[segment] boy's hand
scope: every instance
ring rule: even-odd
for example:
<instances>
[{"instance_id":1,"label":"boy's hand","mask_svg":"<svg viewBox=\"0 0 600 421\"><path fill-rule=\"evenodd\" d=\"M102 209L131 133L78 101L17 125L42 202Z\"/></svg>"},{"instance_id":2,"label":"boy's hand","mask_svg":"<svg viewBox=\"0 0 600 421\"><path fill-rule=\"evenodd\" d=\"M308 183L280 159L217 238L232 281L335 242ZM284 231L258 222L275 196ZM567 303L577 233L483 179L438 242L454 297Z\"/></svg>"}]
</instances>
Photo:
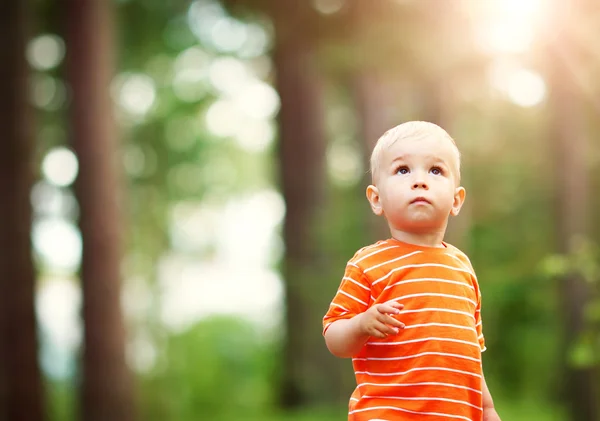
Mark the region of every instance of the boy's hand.
<instances>
[{"instance_id":1,"label":"boy's hand","mask_svg":"<svg viewBox=\"0 0 600 421\"><path fill-rule=\"evenodd\" d=\"M405 327L404 323L397 320L389 315L394 315L399 314L404 305L392 300L385 303L373 305L366 311L360 315L359 328L362 334L379 338L384 338L390 335L394 335L398 334L399 330Z\"/></svg>"}]
</instances>

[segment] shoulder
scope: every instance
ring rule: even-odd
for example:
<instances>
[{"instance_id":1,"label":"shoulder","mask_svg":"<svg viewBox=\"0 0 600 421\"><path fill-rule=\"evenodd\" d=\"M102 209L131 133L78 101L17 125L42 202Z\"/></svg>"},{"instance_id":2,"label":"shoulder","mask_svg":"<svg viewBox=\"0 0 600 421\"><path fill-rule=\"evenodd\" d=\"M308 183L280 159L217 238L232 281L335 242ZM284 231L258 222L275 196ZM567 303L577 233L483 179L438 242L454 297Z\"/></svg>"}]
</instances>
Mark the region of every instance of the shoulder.
<instances>
[{"instance_id":1,"label":"shoulder","mask_svg":"<svg viewBox=\"0 0 600 421\"><path fill-rule=\"evenodd\" d=\"M357 251L348 262L357 266L364 266L363 262L368 261L380 260L383 253L393 247L388 240L381 240L373 244L363 247Z\"/></svg>"},{"instance_id":2,"label":"shoulder","mask_svg":"<svg viewBox=\"0 0 600 421\"><path fill-rule=\"evenodd\" d=\"M375 268L383 265L387 262L391 262L415 254L412 250L407 249L400 244L389 239L385 240L382 240L368 246L364 247L357 251L354 255L348 262L348 266L358 269L362 272L367 272Z\"/></svg>"},{"instance_id":3,"label":"shoulder","mask_svg":"<svg viewBox=\"0 0 600 421\"><path fill-rule=\"evenodd\" d=\"M444 243L447 247L447 254L451 256L456 260L460 262L475 275L475 272L470 260L466 253L465 253L456 247L448 243Z\"/></svg>"}]
</instances>

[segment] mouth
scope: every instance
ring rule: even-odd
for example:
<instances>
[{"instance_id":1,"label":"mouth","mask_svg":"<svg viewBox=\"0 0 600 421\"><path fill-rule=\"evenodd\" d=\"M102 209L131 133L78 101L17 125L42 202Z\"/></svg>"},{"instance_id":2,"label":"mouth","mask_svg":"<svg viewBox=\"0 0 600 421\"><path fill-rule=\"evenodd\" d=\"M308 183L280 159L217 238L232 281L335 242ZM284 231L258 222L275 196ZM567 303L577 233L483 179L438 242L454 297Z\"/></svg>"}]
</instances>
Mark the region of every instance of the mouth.
<instances>
[{"instance_id":1,"label":"mouth","mask_svg":"<svg viewBox=\"0 0 600 421\"><path fill-rule=\"evenodd\" d=\"M409 203L412 204L431 204L431 202L425 198L423 197L418 197L414 199Z\"/></svg>"}]
</instances>

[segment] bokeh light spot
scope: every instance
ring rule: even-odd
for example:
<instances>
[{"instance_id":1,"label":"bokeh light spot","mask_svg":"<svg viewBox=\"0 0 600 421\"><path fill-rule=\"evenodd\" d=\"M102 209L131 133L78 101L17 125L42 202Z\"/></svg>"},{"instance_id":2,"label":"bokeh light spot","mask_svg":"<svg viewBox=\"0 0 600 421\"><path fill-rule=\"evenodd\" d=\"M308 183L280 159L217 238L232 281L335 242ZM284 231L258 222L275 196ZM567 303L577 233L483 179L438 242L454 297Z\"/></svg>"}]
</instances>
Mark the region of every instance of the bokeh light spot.
<instances>
[{"instance_id":1,"label":"bokeh light spot","mask_svg":"<svg viewBox=\"0 0 600 421\"><path fill-rule=\"evenodd\" d=\"M32 232L33 242L34 248L43 260L45 264L51 268L73 272L77 270L81 261L82 243L80 232L70 221L60 218L48 217L50 218L41 218L34 222Z\"/></svg>"},{"instance_id":2,"label":"bokeh light spot","mask_svg":"<svg viewBox=\"0 0 600 421\"><path fill-rule=\"evenodd\" d=\"M156 91L153 79L144 74L126 74L119 76L116 80L116 96L118 104L126 111L132 115L141 117L148 113L155 101L156 97Z\"/></svg>"},{"instance_id":3,"label":"bokeh light spot","mask_svg":"<svg viewBox=\"0 0 600 421\"><path fill-rule=\"evenodd\" d=\"M78 172L78 161L74 153L70 150L64 147L58 147L50 150L43 159L42 166L42 171L45 178L51 183L57 186L68 186L72 184L77 176Z\"/></svg>"},{"instance_id":4,"label":"bokeh light spot","mask_svg":"<svg viewBox=\"0 0 600 421\"><path fill-rule=\"evenodd\" d=\"M64 43L61 38L55 35L44 34L33 39L27 46L27 58L31 66L38 70L48 70L54 68L59 65L63 58L65 53Z\"/></svg>"}]
</instances>

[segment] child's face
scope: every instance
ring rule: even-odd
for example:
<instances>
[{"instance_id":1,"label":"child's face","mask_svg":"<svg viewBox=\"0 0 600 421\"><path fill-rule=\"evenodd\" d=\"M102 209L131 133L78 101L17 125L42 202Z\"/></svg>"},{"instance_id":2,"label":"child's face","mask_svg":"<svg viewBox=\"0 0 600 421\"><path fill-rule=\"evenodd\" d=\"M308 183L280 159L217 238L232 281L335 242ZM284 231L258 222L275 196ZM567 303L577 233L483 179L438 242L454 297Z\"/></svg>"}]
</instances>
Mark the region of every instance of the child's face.
<instances>
[{"instance_id":1,"label":"child's face","mask_svg":"<svg viewBox=\"0 0 600 421\"><path fill-rule=\"evenodd\" d=\"M426 233L445 229L450 214L457 215L465 196L464 188L458 186L458 152L450 140L437 135L429 135L425 138L398 140L381 153L375 186L369 186L367 194L373 210L378 215L384 215L392 229L413 233Z\"/></svg>"}]
</instances>

